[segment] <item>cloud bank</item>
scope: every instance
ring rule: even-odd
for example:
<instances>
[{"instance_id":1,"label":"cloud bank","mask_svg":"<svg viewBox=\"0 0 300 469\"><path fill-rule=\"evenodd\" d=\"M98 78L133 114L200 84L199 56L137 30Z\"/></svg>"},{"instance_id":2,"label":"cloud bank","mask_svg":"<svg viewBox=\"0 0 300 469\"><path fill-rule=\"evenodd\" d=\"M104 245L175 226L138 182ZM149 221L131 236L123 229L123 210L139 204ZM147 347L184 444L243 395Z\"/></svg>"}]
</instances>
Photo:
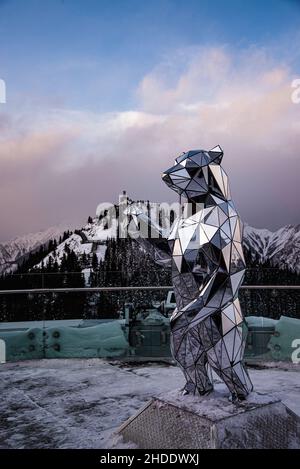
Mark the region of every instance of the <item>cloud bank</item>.
<instances>
[{"instance_id":1,"label":"cloud bank","mask_svg":"<svg viewBox=\"0 0 300 469\"><path fill-rule=\"evenodd\" d=\"M222 146L225 153L223 164L230 177L233 197L244 220L257 227L275 228L288 223L299 223L299 177L300 163L298 151L300 132L300 106L291 102L291 83L295 76L284 61L274 61L268 52L254 49L236 53L224 47L204 47L179 51L144 77L136 90L137 104L133 111L100 114L83 110L55 109L34 109L7 115L3 106L0 116L0 239L7 239L14 235L36 230L68 220L79 223L94 212L99 202L117 200L118 194L125 188L132 198L148 198L154 201L169 201L174 197L160 180L160 172L172 165L174 157L183 151L196 148L208 149L218 144Z\"/></svg>"}]
</instances>

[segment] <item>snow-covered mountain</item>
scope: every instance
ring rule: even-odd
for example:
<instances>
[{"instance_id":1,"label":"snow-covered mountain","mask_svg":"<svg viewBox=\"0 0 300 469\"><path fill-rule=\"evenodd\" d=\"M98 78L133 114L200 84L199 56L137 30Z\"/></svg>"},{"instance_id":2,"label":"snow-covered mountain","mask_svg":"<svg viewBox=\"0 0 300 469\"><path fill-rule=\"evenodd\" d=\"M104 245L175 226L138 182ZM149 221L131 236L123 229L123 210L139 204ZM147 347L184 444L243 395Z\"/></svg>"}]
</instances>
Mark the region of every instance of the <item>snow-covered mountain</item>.
<instances>
[{"instance_id":1,"label":"snow-covered mountain","mask_svg":"<svg viewBox=\"0 0 300 469\"><path fill-rule=\"evenodd\" d=\"M255 256L262 262L269 260L275 266L282 267L286 266L293 271L300 273L300 225L294 226L291 225L285 226L274 232L264 229L257 229L245 224L244 233L244 246ZM107 239L116 237L117 229L116 223L108 228L105 219L99 220L95 217L83 227L77 230L59 245L55 251L47 255L43 260L43 264L47 265L50 257L60 263L67 248L76 253L79 257L85 255L91 258L94 253L96 253L98 260L103 259L106 251L106 243ZM10 242L0 243L0 273L10 271L14 269L23 256L34 250L51 239L58 239L63 231L61 227L54 227L42 232L27 235L19 237ZM40 263L37 267L41 267Z\"/></svg>"},{"instance_id":2,"label":"snow-covered mountain","mask_svg":"<svg viewBox=\"0 0 300 469\"><path fill-rule=\"evenodd\" d=\"M255 256L262 262L269 260L275 266L283 267L287 266L293 271L300 273L300 225L294 226L290 225L283 227L276 231L272 232L266 229L259 229L246 225L244 231L244 246ZM57 247L56 252L48 255L44 260L44 265L47 264L49 257L55 258L60 264L66 245L79 256L84 254L88 255L97 254L98 260L103 259L105 252L107 239L116 237L117 225L113 223L112 227L108 228L105 221L95 218L81 229L76 231L70 237Z\"/></svg>"},{"instance_id":3,"label":"snow-covered mountain","mask_svg":"<svg viewBox=\"0 0 300 469\"><path fill-rule=\"evenodd\" d=\"M275 266L282 267L286 266L291 270L300 273L300 225L287 225L274 232L272 232L266 229L259 229L246 225L244 229L244 246L250 250L253 255L257 255L260 261L265 261L269 260Z\"/></svg>"},{"instance_id":4,"label":"snow-covered mountain","mask_svg":"<svg viewBox=\"0 0 300 469\"><path fill-rule=\"evenodd\" d=\"M115 220L113 220L111 226L107 228L107 223L105 219L100 220L97 218L93 218L83 227L81 229L77 229L71 236L58 245L56 250L48 254L36 267L40 268L42 264L46 266L48 263L50 258L57 261L59 266L67 249L73 251L76 255L80 257L84 255L91 257L94 253L97 255L98 261L102 260L104 257L106 249L106 242L108 238L115 238L117 233L117 224Z\"/></svg>"},{"instance_id":5,"label":"snow-covered mountain","mask_svg":"<svg viewBox=\"0 0 300 469\"><path fill-rule=\"evenodd\" d=\"M0 243L0 274L6 272L14 271L25 256L39 248L40 246L45 244L52 239L58 239L65 229L61 226L56 226L40 232L27 234L22 236L19 236L10 241Z\"/></svg>"}]
</instances>

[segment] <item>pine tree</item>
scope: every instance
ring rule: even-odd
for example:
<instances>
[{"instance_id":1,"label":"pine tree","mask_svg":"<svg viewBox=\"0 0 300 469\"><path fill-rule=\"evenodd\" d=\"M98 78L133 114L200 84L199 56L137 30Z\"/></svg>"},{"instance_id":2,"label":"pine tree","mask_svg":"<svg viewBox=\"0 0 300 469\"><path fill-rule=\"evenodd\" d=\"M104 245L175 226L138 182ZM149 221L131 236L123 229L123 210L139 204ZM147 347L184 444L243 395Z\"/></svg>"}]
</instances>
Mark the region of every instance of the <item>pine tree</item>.
<instances>
[{"instance_id":1,"label":"pine tree","mask_svg":"<svg viewBox=\"0 0 300 469\"><path fill-rule=\"evenodd\" d=\"M68 255L69 255L71 251L69 245L66 243L65 242L64 249L65 253Z\"/></svg>"},{"instance_id":2,"label":"pine tree","mask_svg":"<svg viewBox=\"0 0 300 469\"><path fill-rule=\"evenodd\" d=\"M85 252L84 252L82 256L82 263L84 267L87 265L87 256Z\"/></svg>"},{"instance_id":3,"label":"pine tree","mask_svg":"<svg viewBox=\"0 0 300 469\"><path fill-rule=\"evenodd\" d=\"M99 263L98 262L98 258L96 254L97 253L93 253L92 262L92 267L94 272L97 271Z\"/></svg>"}]
</instances>

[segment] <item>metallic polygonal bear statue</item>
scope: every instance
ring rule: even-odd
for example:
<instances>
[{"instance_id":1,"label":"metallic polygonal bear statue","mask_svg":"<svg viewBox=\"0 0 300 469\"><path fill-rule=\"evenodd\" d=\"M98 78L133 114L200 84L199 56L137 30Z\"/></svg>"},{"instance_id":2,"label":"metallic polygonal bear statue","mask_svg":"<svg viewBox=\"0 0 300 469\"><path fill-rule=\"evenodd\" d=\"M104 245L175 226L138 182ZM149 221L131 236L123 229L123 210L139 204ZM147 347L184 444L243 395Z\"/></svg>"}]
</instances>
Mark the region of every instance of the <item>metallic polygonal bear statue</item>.
<instances>
[{"instance_id":1,"label":"metallic polygonal bear statue","mask_svg":"<svg viewBox=\"0 0 300 469\"><path fill-rule=\"evenodd\" d=\"M254 387L242 362L244 353L245 339L242 328L243 318L238 297L238 292L245 273L245 263L242 247L242 225L230 195L227 175L221 166L223 150L218 146L209 151L195 150L184 153L175 160L175 165L163 173L162 179L172 189L187 199L192 207L191 213L187 216L183 215L176 220L167 239L162 238L145 240L160 263L167 263L170 259L172 266L172 276L177 306L171 318L171 346L173 356L180 366L186 378L185 392L205 394L213 389L209 371L210 366L227 386L231 393L233 399L244 399ZM148 223L147 217L137 211L131 211L136 223Z\"/></svg>"}]
</instances>

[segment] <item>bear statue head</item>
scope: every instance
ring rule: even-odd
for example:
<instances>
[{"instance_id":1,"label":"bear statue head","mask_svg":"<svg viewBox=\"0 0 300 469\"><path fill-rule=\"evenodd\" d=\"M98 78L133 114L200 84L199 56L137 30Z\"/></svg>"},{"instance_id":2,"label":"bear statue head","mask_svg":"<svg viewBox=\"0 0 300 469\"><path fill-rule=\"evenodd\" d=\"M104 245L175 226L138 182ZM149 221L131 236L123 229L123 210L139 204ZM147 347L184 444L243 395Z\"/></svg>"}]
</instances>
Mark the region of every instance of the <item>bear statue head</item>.
<instances>
[{"instance_id":1,"label":"bear statue head","mask_svg":"<svg viewBox=\"0 0 300 469\"><path fill-rule=\"evenodd\" d=\"M184 153L175 159L175 165L167 170L162 175L163 181L172 189L184 197L189 201L197 203L203 202L208 194L213 195L225 200L230 199L228 180L226 173L220 165L223 157L223 151L220 146L217 146L208 151L204 150L192 150Z\"/></svg>"}]
</instances>

